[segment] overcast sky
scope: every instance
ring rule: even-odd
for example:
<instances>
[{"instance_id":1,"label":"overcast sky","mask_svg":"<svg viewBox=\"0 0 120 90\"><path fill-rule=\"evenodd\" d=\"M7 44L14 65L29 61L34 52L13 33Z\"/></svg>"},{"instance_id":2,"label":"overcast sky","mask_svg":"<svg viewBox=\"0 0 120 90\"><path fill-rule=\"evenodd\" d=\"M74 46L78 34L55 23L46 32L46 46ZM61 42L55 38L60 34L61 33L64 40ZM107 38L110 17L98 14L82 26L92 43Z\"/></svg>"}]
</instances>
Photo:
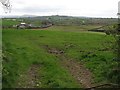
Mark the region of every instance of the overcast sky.
<instances>
[{"instance_id":1,"label":"overcast sky","mask_svg":"<svg viewBox=\"0 0 120 90\"><path fill-rule=\"evenodd\" d=\"M37 15L41 16L48 15L62 15L77 16L81 16L98 17L117 17L118 7L118 1L120 0L10 0L10 1L12 5L12 9L11 13L5 14L4 12L4 8L3 10L1 2L0 4L0 15Z\"/></svg>"}]
</instances>

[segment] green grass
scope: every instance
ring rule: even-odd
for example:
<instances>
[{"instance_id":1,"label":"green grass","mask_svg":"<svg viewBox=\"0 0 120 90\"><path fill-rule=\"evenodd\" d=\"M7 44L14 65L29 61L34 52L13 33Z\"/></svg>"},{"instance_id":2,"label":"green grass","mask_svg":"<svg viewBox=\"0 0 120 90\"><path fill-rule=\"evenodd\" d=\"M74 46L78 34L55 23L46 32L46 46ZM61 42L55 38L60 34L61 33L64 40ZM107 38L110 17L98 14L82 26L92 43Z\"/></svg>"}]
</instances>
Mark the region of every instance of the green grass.
<instances>
[{"instance_id":1,"label":"green grass","mask_svg":"<svg viewBox=\"0 0 120 90\"><path fill-rule=\"evenodd\" d=\"M78 25L80 26L76 25L77 26L73 25L70 26L71 25L69 25L67 26L53 26L47 29L47 30L58 31L67 31L76 32L85 31L96 28L100 27L100 25Z\"/></svg>"},{"instance_id":2,"label":"green grass","mask_svg":"<svg viewBox=\"0 0 120 90\"><path fill-rule=\"evenodd\" d=\"M14 25L20 24L20 20L19 22L16 18L16 20L8 19L3 19L2 21L2 25L5 27L12 27Z\"/></svg>"},{"instance_id":3,"label":"green grass","mask_svg":"<svg viewBox=\"0 0 120 90\"><path fill-rule=\"evenodd\" d=\"M96 33L80 32L63 32L66 27L58 28L51 27L49 30L34 30L3 30L3 52L4 56L3 61L3 87L16 87L18 78L22 72L26 72L31 65L36 63L41 65L40 66L40 70L39 72L40 76L39 80L42 84L38 87L46 87L51 88L56 87L61 88L65 88L69 87L74 88L80 87L69 72L62 67L59 62L59 58L54 56L50 54L45 50L44 46L47 45L50 47L57 48L63 50L64 50L66 56L73 59L84 63L87 68L89 68L94 75L95 82L107 82L109 81L106 77L111 69L115 64L112 60L114 56L111 49L114 38L111 36L107 36L103 34ZM59 29L63 29L60 32Z\"/></svg>"}]
</instances>

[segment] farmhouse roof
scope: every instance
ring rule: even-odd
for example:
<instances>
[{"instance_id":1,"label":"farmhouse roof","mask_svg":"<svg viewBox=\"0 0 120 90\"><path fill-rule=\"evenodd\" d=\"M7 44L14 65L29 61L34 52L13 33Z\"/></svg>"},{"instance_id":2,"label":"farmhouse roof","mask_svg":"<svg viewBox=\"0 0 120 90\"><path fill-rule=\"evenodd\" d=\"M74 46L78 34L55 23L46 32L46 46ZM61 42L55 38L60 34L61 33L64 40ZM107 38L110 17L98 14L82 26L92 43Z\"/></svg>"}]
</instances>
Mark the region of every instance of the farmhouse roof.
<instances>
[{"instance_id":1,"label":"farmhouse roof","mask_svg":"<svg viewBox=\"0 0 120 90\"><path fill-rule=\"evenodd\" d=\"M20 23L23 24L27 24L25 23Z\"/></svg>"}]
</instances>

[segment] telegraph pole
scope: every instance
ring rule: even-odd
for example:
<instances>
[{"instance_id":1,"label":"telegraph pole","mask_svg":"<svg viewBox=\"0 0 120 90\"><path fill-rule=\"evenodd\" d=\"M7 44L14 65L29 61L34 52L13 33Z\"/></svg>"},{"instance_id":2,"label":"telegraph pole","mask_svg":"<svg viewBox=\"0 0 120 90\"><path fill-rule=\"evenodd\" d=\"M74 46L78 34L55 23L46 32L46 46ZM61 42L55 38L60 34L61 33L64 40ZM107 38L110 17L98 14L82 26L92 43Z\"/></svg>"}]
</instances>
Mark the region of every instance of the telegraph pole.
<instances>
[{"instance_id":1,"label":"telegraph pole","mask_svg":"<svg viewBox=\"0 0 120 90\"><path fill-rule=\"evenodd\" d=\"M120 0L118 3L118 25L117 30L118 34L117 32L118 39L117 37L118 50L118 56L117 54L118 58L118 59L120 63Z\"/></svg>"},{"instance_id":2,"label":"telegraph pole","mask_svg":"<svg viewBox=\"0 0 120 90\"><path fill-rule=\"evenodd\" d=\"M117 33L117 41L116 39L117 43L117 50L118 48L117 52L117 56L118 68L117 73L118 71L118 78L117 76L118 80L118 84L120 88L120 79L119 81L120 77L120 0L118 3L118 20Z\"/></svg>"}]
</instances>

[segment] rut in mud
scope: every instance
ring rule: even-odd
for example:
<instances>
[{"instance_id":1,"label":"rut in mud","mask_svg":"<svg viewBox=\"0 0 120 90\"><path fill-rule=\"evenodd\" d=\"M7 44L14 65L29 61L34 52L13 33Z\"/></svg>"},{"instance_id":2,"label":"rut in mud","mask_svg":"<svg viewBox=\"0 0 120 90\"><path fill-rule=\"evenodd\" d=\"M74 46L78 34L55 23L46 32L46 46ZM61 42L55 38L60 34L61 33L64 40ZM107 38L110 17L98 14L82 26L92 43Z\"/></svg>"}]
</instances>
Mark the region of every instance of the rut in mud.
<instances>
[{"instance_id":1,"label":"rut in mud","mask_svg":"<svg viewBox=\"0 0 120 90\"><path fill-rule=\"evenodd\" d=\"M47 46L46 48L48 52L48 53L56 55L58 57L59 57L61 65L70 72L70 73L79 84L84 88L89 88L94 86L92 83L92 74L82 63L72 59L70 59L64 55L64 51L63 50L59 50L55 48L50 48Z\"/></svg>"},{"instance_id":2,"label":"rut in mud","mask_svg":"<svg viewBox=\"0 0 120 90\"><path fill-rule=\"evenodd\" d=\"M83 88L89 88L93 86L92 83L92 74L88 69L84 67L84 65L79 62L75 61L71 59L69 59L63 56L62 58L61 56L61 61L62 59L61 63L68 71L69 69L69 71L72 75L77 81L80 85L82 85Z\"/></svg>"},{"instance_id":3,"label":"rut in mud","mask_svg":"<svg viewBox=\"0 0 120 90\"><path fill-rule=\"evenodd\" d=\"M18 82L18 86L16 87L29 88L34 88L39 86L40 84L39 79L38 81L39 75L38 77L39 73L38 73L40 66L38 65L31 65L31 66L28 71L23 74L21 74L19 79Z\"/></svg>"}]
</instances>

